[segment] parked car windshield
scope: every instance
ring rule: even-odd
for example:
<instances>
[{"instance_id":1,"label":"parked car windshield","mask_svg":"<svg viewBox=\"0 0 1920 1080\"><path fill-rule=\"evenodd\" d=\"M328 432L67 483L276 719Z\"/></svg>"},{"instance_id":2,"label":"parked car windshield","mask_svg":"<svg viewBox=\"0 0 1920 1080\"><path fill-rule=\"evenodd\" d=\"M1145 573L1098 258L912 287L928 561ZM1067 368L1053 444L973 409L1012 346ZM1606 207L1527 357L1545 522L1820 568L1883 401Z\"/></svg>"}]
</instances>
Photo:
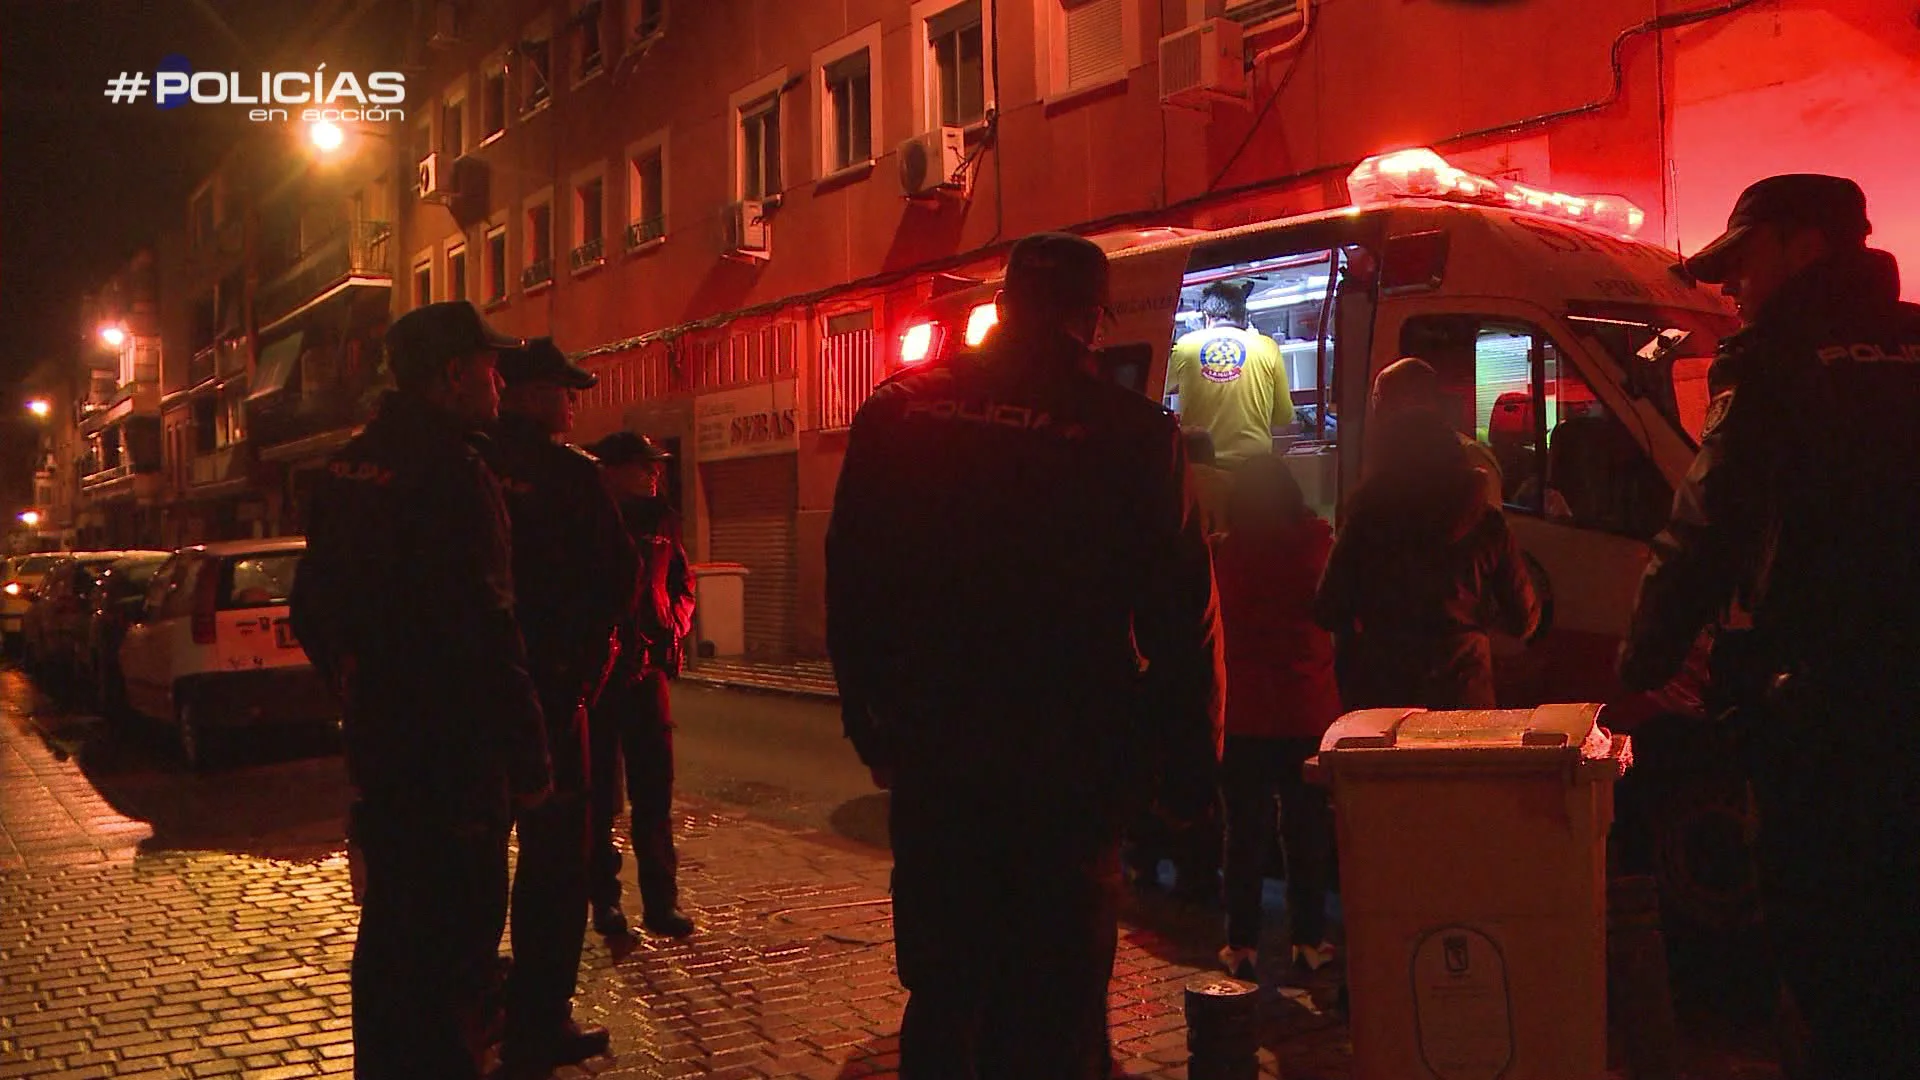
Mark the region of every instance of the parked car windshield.
<instances>
[{"instance_id":1,"label":"parked car windshield","mask_svg":"<svg viewBox=\"0 0 1920 1080\"><path fill-rule=\"evenodd\" d=\"M302 553L298 550L233 556L224 560L221 571L220 608L225 610L284 605L288 603Z\"/></svg>"},{"instance_id":2,"label":"parked car windshield","mask_svg":"<svg viewBox=\"0 0 1920 1080\"><path fill-rule=\"evenodd\" d=\"M13 572L17 574L44 574L50 566L62 556L58 555L35 555L26 557Z\"/></svg>"},{"instance_id":3,"label":"parked car windshield","mask_svg":"<svg viewBox=\"0 0 1920 1080\"><path fill-rule=\"evenodd\" d=\"M155 558L115 563L102 574L110 598L119 599L144 594L158 570L166 563L166 557L160 556Z\"/></svg>"}]
</instances>

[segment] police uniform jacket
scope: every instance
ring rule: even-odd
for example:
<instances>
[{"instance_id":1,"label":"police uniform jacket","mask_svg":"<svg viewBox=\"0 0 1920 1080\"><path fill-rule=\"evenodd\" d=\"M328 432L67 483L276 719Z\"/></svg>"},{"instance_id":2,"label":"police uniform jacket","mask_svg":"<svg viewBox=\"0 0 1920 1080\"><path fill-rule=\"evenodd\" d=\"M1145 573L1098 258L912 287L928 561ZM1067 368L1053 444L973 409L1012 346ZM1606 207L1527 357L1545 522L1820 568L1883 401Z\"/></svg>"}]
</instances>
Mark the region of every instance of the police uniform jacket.
<instances>
[{"instance_id":1,"label":"police uniform jacket","mask_svg":"<svg viewBox=\"0 0 1920 1080\"><path fill-rule=\"evenodd\" d=\"M1697 458L1677 490L1669 523L1655 541L1623 657L1622 676L1631 689L1655 689L1678 670L1697 634L1738 599L1782 665L1806 667L1876 685L1894 677L1914 686L1913 659L1920 640L1920 448L1920 307L1899 302L1898 267L1885 252L1860 250L1827 258L1784 283L1748 326L1724 340L1714 366L1716 391Z\"/></svg>"},{"instance_id":2,"label":"police uniform jacket","mask_svg":"<svg viewBox=\"0 0 1920 1080\"><path fill-rule=\"evenodd\" d=\"M1160 766L1169 798L1197 804L1212 793L1219 751L1223 696L1221 638L1209 551L1177 421L1166 409L1086 371L1087 350L1067 337L1028 341L1002 334L984 350L939 368L906 374L879 386L853 422L827 539L828 637L849 735L865 762L895 769L897 785L959 783L1095 810L1140 791L1147 762Z\"/></svg>"},{"instance_id":3,"label":"police uniform jacket","mask_svg":"<svg viewBox=\"0 0 1920 1080\"><path fill-rule=\"evenodd\" d=\"M660 499L635 499L621 500L620 514L640 558L638 601L632 613L620 624L620 658L616 668L616 678L632 678L656 669L675 677L682 665L681 642L691 633L695 599L691 570L683 544L680 518Z\"/></svg>"},{"instance_id":4,"label":"police uniform jacket","mask_svg":"<svg viewBox=\"0 0 1920 1080\"><path fill-rule=\"evenodd\" d=\"M534 420L504 413L495 427L491 460L504 490L512 526L514 575L517 586L517 612L537 682L546 693L577 697L589 704L606 678L615 626L633 610L638 567L637 556L595 460L575 447L556 443Z\"/></svg>"},{"instance_id":5,"label":"police uniform jacket","mask_svg":"<svg viewBox=\"0 0 1920 1080\"><path fill-rule=\"evenodd\" d=\"M513 613L514 595L509 526L500 490L479 449L484 438L419 398L390 392L365 430L334 456L314 489L305 553L291 598L291 621L310 659L342 696L346 714L346 762L352 784L369 800L417 806L433 817L503 819L509 791L536 792L548 786L549 767L540 708Z\"/></svg>"}]
</instances>

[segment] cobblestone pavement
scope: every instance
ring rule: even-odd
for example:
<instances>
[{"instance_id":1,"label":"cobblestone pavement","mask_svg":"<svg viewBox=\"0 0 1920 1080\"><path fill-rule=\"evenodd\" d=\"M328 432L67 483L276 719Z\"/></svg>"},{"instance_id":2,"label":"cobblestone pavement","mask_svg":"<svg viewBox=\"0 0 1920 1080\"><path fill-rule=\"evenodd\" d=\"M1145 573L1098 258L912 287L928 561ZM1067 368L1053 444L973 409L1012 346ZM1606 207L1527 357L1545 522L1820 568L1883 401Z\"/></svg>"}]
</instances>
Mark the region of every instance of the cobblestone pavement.
<instances>
[{"instance_id":1,"label":"cobblestone pavement","mask_svg":"<svg viewBox=\"0 0 1920 1080\"><path fill-rule=\"evenodd\" d=\"M351 1073L348 967L356 925L345 861L336 846L302 844L287 858L249 842L231 851L179 850L156 844L91 791L86 775L49 749L9 691L1 718L0 862L0 1077L159 1079L240 1075L271 1080ZM845 1080L896 1075L898 1022L905 997L894 978L885 853L826 833L763 821L720 803L686 799L679 808L683 891L702 931L688 941L589 942L577 1014L613 1029L615 1056L557 1074L564 1078L793 1077ZM1111 1007L1116 1048L1129 1077L1185 1077L1181 986L1209 962L1217 931L1211 918L1154 903L1132 905L1117 964ZM1349 1055L1343 1026L1323 1011L1335 987L1262 991L1263 1075L1303 1080L1344 1079ZM1759 1080L1775 1074L1744 1067L1710 1074Z\"/></svg>"}]
</instances>

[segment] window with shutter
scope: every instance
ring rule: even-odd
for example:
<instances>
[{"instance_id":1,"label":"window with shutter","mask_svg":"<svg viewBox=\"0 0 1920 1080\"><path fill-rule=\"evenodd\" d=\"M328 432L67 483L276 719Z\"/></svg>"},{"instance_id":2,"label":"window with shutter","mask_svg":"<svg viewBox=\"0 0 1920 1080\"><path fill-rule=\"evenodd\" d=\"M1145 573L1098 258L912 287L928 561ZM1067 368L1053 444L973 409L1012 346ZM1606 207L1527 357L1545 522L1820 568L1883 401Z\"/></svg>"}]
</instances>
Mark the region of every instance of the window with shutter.
<instances>
[{"instance_id":1,"label":"window with shutter","mask_svg":"<svg viewBox=\"0 0 1920 1080\"><path fill-rule=\"evenodd\" d=\"M1065 7L1065 90L1071 91L1124 75L1126 70L1126 56L1122 0L1080 0Z\"/></svg>"}]
</instances>

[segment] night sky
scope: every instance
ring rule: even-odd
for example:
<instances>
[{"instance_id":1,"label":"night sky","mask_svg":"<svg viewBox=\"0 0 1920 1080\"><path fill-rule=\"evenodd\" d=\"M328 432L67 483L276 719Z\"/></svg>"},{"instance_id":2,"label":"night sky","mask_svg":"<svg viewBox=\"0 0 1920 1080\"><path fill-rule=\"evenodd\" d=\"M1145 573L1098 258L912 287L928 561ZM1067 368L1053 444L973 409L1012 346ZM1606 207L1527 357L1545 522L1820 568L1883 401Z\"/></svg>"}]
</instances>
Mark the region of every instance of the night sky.
<instances>
[{"instance_id":1,"label":"night sky","mask_svg":"<svg viewBox=\"0 0 1920 1080\"><path fill-rule=\"evenodd\" d=\"M227 145L247 128L243 109L190 105L162 110L147 102L114 105L105 97L106 81L123 70L153 72L169 54L186 57L195 69L265 71L290 41L286 29L314 8L311 0L0 0L0 504L7 514L31 497L31 462L38 433L26 415L17 383L44 359L77 356L79 297L97 286L141 246L153 242L163 228L186 225L188 197Z\"/></svg>"},{"instance_id":2,"label":"night sky","mask_svg":"<svg viewBox=\"0 0 1920 1080\"><path fill-rule=\"evenodd\" d=\"M13 384L41 358L69 351L77 334L77 301L163 228L186 224L186 200L225 146L247 126L243 109L188 105L161 111L149 101L115 105L105 97L106 81L123 70L152 72L168 54L184 55L196 69L264 70L287 43L283 28L314 6L301 0L0 0L0 343L0 384L10 399Z\"/></svg>"}]
</instances>

